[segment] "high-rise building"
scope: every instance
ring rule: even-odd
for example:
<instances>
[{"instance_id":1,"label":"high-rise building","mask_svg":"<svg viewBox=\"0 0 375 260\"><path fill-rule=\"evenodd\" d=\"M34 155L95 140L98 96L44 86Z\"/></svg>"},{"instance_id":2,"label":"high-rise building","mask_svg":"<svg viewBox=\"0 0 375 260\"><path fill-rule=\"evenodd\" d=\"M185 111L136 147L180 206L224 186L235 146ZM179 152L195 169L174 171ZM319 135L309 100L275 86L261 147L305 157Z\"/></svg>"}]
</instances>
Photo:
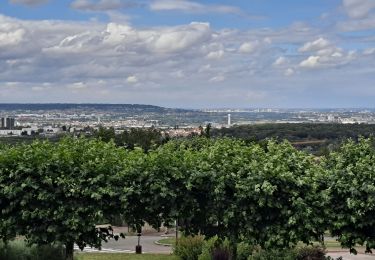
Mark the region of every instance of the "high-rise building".
<instances>
[{"instance_id":1,"label":"high-rise building","mask_svg":"<svg viewBox=\"0 0 375 260\"><path fill-rule=\"evenodd\" d=\"M231 125L231 114L228 114L228 124L227 122L229 128Z\"/></svg>"},{"instance_id":2,"label":"high-rise building","mask_svg":"<svg viewBox=\"0 0 375 260\"><path fill-rule=\"evenodd\" d=\"M13 129L15 125L15 119L13 118L8 117L4 117L2 118L1 119L1 128L6 129Z\"/></svg>"}]
</instances>

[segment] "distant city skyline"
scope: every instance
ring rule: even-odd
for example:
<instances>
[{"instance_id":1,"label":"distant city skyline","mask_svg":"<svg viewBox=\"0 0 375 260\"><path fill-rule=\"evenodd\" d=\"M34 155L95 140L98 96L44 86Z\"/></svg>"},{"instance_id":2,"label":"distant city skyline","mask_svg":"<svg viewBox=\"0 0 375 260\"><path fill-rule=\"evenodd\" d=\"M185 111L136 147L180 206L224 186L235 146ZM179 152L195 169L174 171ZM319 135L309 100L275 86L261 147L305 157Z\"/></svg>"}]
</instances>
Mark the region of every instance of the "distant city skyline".
<instances>
[{"instance_id":1,"label":"distant city skyline","mask_svg":"<svg viewBox=\"0 0 375 260\"><path fill-rule=\"evenodd\" d=\"M0 103L97 103L148 104L176 108L326 108L375 107L375 0L370 0L256 0L248 1L210 0L203 1L181 0L79 0L60 1L54 0L5 0L0 3Z\"/></svg>"}]
</instances>

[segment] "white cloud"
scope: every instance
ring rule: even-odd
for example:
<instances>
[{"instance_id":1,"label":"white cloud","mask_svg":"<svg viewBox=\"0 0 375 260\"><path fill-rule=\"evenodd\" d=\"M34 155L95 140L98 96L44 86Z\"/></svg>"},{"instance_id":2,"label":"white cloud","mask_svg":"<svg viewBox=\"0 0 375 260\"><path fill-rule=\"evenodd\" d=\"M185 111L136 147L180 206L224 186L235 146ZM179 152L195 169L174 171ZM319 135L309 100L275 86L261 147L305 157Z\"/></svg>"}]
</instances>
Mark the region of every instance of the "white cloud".
<instances>
[{"instance_id":1,"label":"white cloud","mask_svg":"<svg viewBox=\"0 0 375 260\"><path fill-rule=\"evenodd\" d=\"M284 71L284 75L288 77L293 75L295 73L294 69L290 68L289 68Z\"/></svg>"},{"instance_id":2,"label":"white cloud","mask_svg":"<svg viewBox=\"0 0 375 260\"><path fill-rule=\"evenodd\" d=\"M129 83L133 84L138 82L138 78L134 75L130 75L132 76L128 76L126 80L127 83Z\"/></svg>"},{"instance_id":3,"label":"white cloud","mask_svg":"<svg viewBox=\"0 0 375 260\"><path fill-rule=\"evenodd\" d=\"M361 31L366 30L375 29L375 15L374 15L361 19L356 19L352 20L340 21L337 23L337 26L338 30L346 32L355 31Z\"/></svg>"},{"instance_id":4,"label":"white cloud","mask_svg":"<svg viewBox=\"0 0 375 260\"><path fill-rule=\"evenodd\" d=\"M318 56L309 56L307 59L303 60L300 64L301 67L308 68L314 68L319 66L319 61L320 57Z\"/></svg>"},{"instance_id":5,"label":"white cloud","mask_svg":"<svg viewBox=\"0 0 375 260\"><path fill-rule=\"evenodd\" d=\"M367 17L370 12L375 8L375 1L373 0L343 0L343 6L345 10L349 17L356 19L363 18Z\"/></svg>"},{"instance_id":6,"label":"white cloud","mask_svg":"<svg viewBox=\"0 0 375 260\"><path fill-rule=\"evenodd\" d=\"M375 54L375 48L368 48L364 50L363 49L363 54L366 55L370 55Z\"/></svg>"},{"instance_id":7,"label":"white cloud","mask_svg":"<svg viewBox=\"0 0 375 260\"><path fill-rule=\"evenodd\" d=\"M188 26L176 27L171 29L167 29L163 31L158 35L145 35L148 39L150 48L157 52L173 52L180 51L185 49L190 48L199 43L207 41L211 36L210 28L209 24L205 23L201 23L193 22Z\"/></svg>"},{"instance_id":8,"label":"white cloud","mask_svg":"<svg viewBox=\"0 0 375 260\"><path fill-rule=\"evenodd\" d=\"M252 42L246 42L242 44L241 45L239 48L239 52L242 53L250 53L255 51L259 45L259 41L254 41Z\"/></svg>"},{"instance_id":9,"label":"white cloud","mask_svg":"<svg viewBox=\"0 0 375 260\"><path fill-rule=\"evenodd\" d=\"M221 75L216 75L218 76L215 76L209 79L209 82L216 83L224 81L226 79L225 76Z\"/></svg>"},{"instance_id":10,"label":"white cloud","mask_svg":"<svg viewBox=\"0 0 375 260\"><path fill-rule=\"evenodd\" d=\"M284 65L288 63L288 59L282 56L281 56L277 58L273 64L273 66L277 66L276 67Z\"/></svg>"},{"instance_id":11,"label":"white cloud","mask_svg":"<svg viewBox=\"0 0 375 260\"><path fill-rule=\"evenodd\" d=\"M67 86L68 89L77 90L83 90L88 88L88 87L85 83L81 82L78 82L71 84Z\"/></svg>"},{"instance_id":12,"label":"white cloud","mask_svg":"<svg viewBox=\"0 0 375 260\"><path fill-rule=\"evenodd\" d=\"M299 50L301 52L307 52L318 51L322 49L326 48L332 44L327 40L321 37L321 38L318 39L314 41L305 43Z\"/></svg>"},{"instance_id":13,"label":"white cloud","mask_svg":"<svg viewBox=\"0 0 375 260\"><path fill-rule=\"evenodd\" d=\"M242 104L248 105L247 93L261 93L275 101L281 98L280 89L284 86L288 94L295 95L293 89L302 83L307 85L312 77L317 81L325 79L330 75L352 75L359 70L374 63L369 55L371 51L352 52L344 47L339 47L343 41L339 35L335 35L335 44L329 41L329 34L301 23L279 29L252 29L248 30L230 29L215 30L207 23L195 22L178 26L140 27L132 26L126 22L74 21L57 21L47 20L41 21L17 19L0 15L0 73L1 101L28 102L99 102L150 103L168 106L197 106L211 102L219 105L229 99L221 98L235 92L237 100L241 100ZM307 52L297 52L293 46L304 46ZM14 87L7 86L4 82L18 82ZM211 97L213 84L217 95ZM314 70L313 77L310 68L325 68ZM314 39L308 45L305 39ZM239 55L239 53L251 53L251 55ZM103 101L103 92L108 94ZM372 46L369 39L366 46ZM42 84L49 81L49 86Z\"/></svg>"},{"instance_id":14,"label":"white cloud","mask_svg":"<svg viewBox=\"0 0 375 260\"><path fill-rule=\"evenodd\" d=\"M348 16L349 19L345 20L339 20L337 23L337 29L340 31L357 31L370 30L375 28L375 0L343 0L342 5L344 10Z\"/></svg>"},{"instance_id":15,"label":"white cloud","mask_svg":"<svg viewBox=\"0 0 375 260\"><path fill-rule=\"evenodd\" d=\"M0 47L9 46L13 46L19 44L24 38L25 34L25 30L23 29L16 29L8 31L2 31L2 30L4 26L1 26L0 24Z\"/></svg>"},{"instance_id":16,"label":"white cloud","mask_svg":"<svg viewBox=\"0 0 375 260\"><path fill-rule=\"evenodd\" d=\"M223 50L219 50L217 51L213 51L208 53L206 56L207 59L221 59L223 57L224 53L224 51Z\"/></svg>"},{"instance_id":17,"label":"white cloud","mask_svg":"<svg viewBox=\"0 0 375 260\"><path fill-rule=\"evenodd\" d=\"M14 4L18 4L30 6L34 6L46 3L50 0L9 0L10 3Z\"/></svg>"}]
</instances>

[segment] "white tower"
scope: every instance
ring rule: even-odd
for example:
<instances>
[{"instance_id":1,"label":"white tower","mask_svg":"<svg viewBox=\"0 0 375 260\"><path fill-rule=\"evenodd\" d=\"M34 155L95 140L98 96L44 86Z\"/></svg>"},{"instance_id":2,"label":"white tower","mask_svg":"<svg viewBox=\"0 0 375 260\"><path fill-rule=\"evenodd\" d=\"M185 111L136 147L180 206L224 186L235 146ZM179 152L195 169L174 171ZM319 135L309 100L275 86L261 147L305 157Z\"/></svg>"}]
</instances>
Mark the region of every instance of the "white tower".
<instances>
[{"instance_id":1,"label":"white tower","mask_svg":"<svg viewBox=\"0 0 375 260\"><path fill-rule=\"evenodd\" d=\"M228 124L227 122L229 128L231 125L231 114L228 114Z\"/></svg>"}]
</instances>

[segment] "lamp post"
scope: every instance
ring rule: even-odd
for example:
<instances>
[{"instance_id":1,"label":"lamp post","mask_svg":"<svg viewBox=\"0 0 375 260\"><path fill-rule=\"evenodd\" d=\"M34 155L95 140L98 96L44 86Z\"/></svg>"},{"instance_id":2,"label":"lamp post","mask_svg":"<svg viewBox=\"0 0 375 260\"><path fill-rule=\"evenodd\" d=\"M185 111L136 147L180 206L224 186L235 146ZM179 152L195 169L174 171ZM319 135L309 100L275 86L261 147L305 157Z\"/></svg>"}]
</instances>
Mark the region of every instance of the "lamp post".
<instances>
[{"instance_id":1,"label":"lamp post","mask_svg":"<svg viewBox=\"0 0 375 260\"><path fill-rule=\"evenodd\" d=\"M140 232L137 234L138 238L138 244L136 246L136 251L135 249L136 254L142 254L142 246L140 244L140 240L141 234Z\"/></svg>"}]
</instances>

